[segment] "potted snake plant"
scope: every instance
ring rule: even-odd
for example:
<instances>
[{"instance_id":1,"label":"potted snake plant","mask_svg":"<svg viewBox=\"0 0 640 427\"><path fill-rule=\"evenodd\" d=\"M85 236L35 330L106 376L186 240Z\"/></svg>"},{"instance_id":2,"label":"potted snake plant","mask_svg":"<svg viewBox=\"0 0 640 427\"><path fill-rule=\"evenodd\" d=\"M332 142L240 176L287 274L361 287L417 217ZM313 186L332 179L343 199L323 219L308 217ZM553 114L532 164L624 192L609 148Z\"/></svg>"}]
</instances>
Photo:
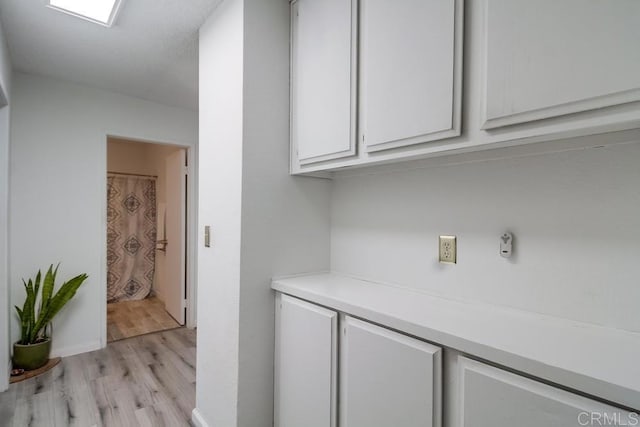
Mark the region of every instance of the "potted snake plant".
<instances>
[{"instance_id":1,"label":"potted snake plant","mask_svg":"<svg viewBox=\"0 0 640 427\"><path fill-rule=\"evenodd\" d=\"M59 265L54 269L52 264L43 277L39 270L34 280L30 279L26 283L23 279L26 294L26 298L22 308L15 306L20 321L21 337L13 346L13 369L35 370L43 366L48 362L51 348L50 323L56 315L75 294L78 289L87 278L87 274L81 274L63 283L59 290L54 294L55 281ZM35 312L39 301L39 307Z\"/></svg>"}]
</instances>

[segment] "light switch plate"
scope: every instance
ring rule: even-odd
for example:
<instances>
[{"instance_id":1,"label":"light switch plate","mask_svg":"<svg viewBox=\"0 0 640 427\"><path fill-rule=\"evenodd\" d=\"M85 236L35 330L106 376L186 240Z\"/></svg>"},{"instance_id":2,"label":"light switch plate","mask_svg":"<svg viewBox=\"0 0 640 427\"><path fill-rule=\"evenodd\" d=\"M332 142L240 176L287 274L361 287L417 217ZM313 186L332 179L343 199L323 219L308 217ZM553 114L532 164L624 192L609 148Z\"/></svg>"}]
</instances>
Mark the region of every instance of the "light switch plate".
<instances>
[{"instance_id":1,"label":"light switch plate","mask_svg":"<svg viewBox=\"0 0 640 427\"><path fill-rule=\"evenodd\" d=\"M208 226L205 226L204 237L204 246L208 248L209 246L210 248L210 226L206 225Z\"/></svg>"},{"instance_id":2,"label":"light switch plate","mask_svg":"<svg viewBox=\"0 0 640 427\"><path fill-rule=\"evenodd\" d=\"M448 236L444 235L439 237L439 262L449 264L456 264L457 260L457 253L456 236Z\"/></svg>"}]
</instances>

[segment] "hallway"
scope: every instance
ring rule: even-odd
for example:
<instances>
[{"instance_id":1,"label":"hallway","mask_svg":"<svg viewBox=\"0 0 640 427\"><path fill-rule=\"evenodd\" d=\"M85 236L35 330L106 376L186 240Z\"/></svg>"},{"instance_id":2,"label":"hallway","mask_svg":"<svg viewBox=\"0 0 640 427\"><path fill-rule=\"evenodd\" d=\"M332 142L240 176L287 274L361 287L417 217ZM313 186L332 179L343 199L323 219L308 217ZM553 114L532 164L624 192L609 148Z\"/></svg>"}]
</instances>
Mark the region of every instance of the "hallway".
<instances>
[{"instance_id":1,"label":"hallway","mask_svg":"<svg viewBox=\"0 0 640 427\"><path fill-rule=\"evenodd\" d=\"M70 426L190 426L191 410L195 407L195 392L196 330L182 328L123 340L111 343L104 349L62 359L61 363L51 371L39 377L11 385L8 391L0 394L0 418L3 426L65 427Z\"/></svg>"}]
</instances>

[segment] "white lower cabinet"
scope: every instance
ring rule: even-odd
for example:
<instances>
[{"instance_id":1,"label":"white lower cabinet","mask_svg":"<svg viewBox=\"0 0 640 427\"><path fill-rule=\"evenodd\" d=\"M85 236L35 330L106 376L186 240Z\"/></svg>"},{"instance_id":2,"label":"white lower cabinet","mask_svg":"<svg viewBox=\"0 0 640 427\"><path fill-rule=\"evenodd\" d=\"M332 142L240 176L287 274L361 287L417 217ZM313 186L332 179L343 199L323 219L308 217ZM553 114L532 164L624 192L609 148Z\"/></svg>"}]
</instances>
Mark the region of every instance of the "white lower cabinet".
<instances>
[{"instance_id":1,"label":"white lower cabinet","mask_svg":"<svg viewBox=\"0 0 640 427\"><path fill-rule=\"evenodd\" d=\"M592 426L623 426L640 425L640 419L638 414L625 411L582 396L523 377L461 356L458 360L460 385L459 394L459 425L466 427L555 427Z\"/></svg>"},{"instance_id":2,"label":"white lower cabinet","mask_svg":"<svg viewBox=\"0 0 640 427\"><path fill-rule=\"evenodd\" d=\"M345 315L341 324L340 385L340 411L339 418L341 427L428 427L441 425L441 392L442 388L441 369L442 357L440 348L410 337Z\"/></svg>"},{"instance_id":3,"label":"white lower cabinet","mask_svg":"<svg viewBox=\"0 0 640 427\"><path fill-rule=\"evenodd\" d=\"M336 312L286 295L278 294L276 304L275 423L277 427L335 427L338 417L340 427L439 427L441 423L441 349L410 337L346 316L341 318L340 363L337 363L338 316ZM339 410L336 409L337 383L340 390Z\"/></svg>"},{"instance_id":4,"label":"white lower cabinet","mask_svg":"<svg viewBox=\"0 0 640 427\"><path fill-rule=\"evenodd\" d=\"M285 295L278 294L276 301L276 348L275 371L275 405L274 409L275 425L282 427L332 427L336 425L336 394L338 313Z\"/></svg>"},{"instance_id":5,"label":"white lower cabinet","mask_svg":"<svg viewBox=\"0 0 640 427\"><path fill-rule=\"evenodd\" d=\"M640 426L640 415L466 357L454 349L442 348L398 332L280 293L276 296L275 427L476 427L569 427L592 426ZM443 378L446 379L446 393L443 398Z\"/></svg>"}]
</instances>

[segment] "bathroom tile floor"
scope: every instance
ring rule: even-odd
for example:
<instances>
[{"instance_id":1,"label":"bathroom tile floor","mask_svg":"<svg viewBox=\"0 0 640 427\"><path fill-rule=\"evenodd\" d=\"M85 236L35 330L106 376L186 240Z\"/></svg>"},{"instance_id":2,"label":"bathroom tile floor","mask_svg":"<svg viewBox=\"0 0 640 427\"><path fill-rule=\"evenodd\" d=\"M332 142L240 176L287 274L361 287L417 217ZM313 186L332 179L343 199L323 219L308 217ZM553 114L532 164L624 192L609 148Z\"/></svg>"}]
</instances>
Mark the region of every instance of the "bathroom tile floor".
<instances>
[{"instance_id":1,"label":"bathroom tile floor","mask_svg":"<svg viewBox=\"0 0 640 427\"><path fill-rule=\"evenodd\" d=\"M130 337L176 328L180 326L166 311L163 302L153 295L143 300L135 301L125 301L107 304L107 341L111 342Z\"/></svg>"}]
</instances>

